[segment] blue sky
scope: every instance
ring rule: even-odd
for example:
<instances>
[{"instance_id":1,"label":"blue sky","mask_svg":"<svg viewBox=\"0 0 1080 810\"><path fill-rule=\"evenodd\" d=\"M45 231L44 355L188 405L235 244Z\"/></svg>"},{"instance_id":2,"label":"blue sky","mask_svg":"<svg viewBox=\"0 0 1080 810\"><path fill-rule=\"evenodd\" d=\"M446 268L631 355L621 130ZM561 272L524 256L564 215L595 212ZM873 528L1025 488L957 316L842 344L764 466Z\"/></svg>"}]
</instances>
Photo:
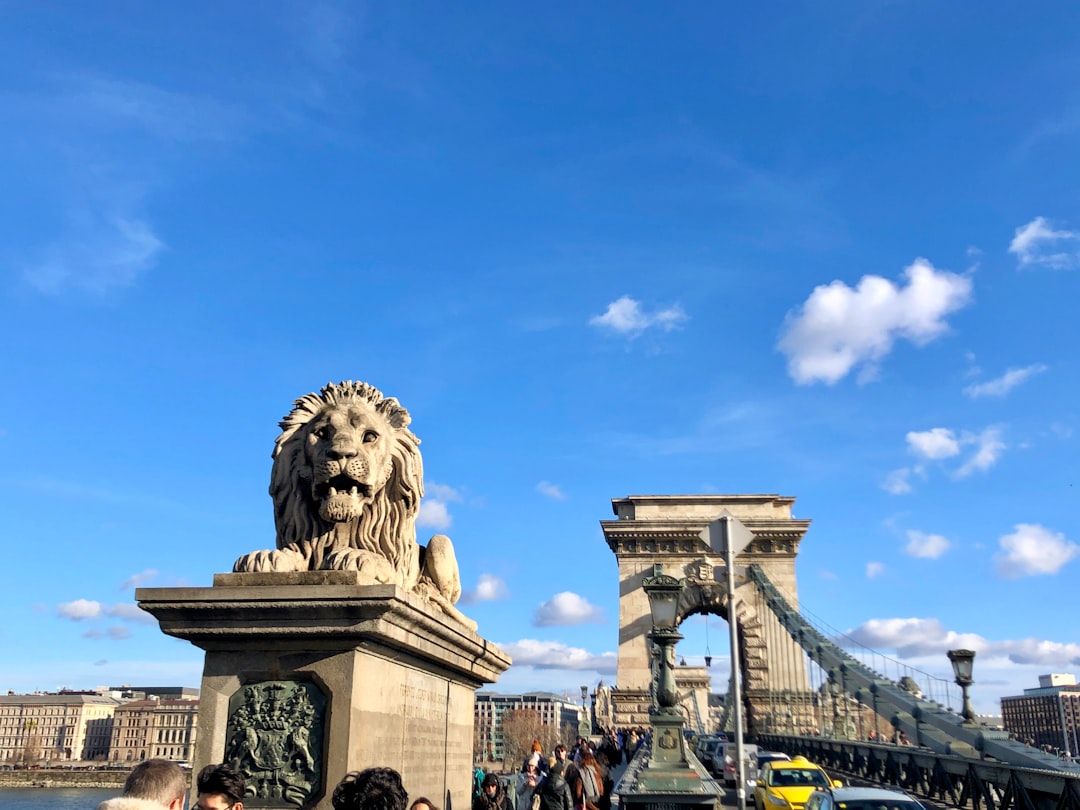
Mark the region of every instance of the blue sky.
<instances>
[{"instance_id":1,"label":"blue sky","mask_svg":"<svg viewBox=\"0 0 1080 810\"><path fill-rule=\"evenodd\" d=\"M0 690L126 683L198 684L197 650L163 636L132 607L135 585L207 584L240 554L274 542L268 483L275 426L295 398L332 380L365 379L406 405L423 444L427 481L423 531L453 537L470 603L462 608L518 661L495 688L569 690L615 677L617 570L597 522L611 516L610 499L631 494L771 492L798 497L794 514L814 520L797 561L801 601L819 620L898 658L945 676L948 647L977 649L975 708L986 713L1048 672L1080 673L1075 587L1080 566L1076 305L1080 288L1080 44L1080 7L841 1L810 4L466 4L256 3L166 5L7 2L0 9L0 294L4 397L0 401L0 528L6 540ZM718 690L726 677L726 625L689 622L679 652L692 664L713 651Z\"/></svg>"}]
</instances>

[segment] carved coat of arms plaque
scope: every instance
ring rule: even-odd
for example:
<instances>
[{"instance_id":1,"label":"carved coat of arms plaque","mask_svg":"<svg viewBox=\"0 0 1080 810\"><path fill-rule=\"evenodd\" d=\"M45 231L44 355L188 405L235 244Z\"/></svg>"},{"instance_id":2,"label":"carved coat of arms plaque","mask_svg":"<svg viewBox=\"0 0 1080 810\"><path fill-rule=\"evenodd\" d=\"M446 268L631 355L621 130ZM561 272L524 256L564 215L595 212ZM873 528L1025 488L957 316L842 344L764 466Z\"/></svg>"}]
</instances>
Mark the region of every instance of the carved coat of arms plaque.
<instances>
[{"instance_id":1,"label":"carved coat of arms plaque","mask_svg":"<svg viewBox=\"0 0 1080 810\"><path fill-rule=\"evenodd\" d=\"M326 699L319 688L312 682L276 680L245 684L230 700L224 761L243 775L247 786L244 804L249 807L305 807L322 786L323 735Z\"/></svg>"}]
</instances>

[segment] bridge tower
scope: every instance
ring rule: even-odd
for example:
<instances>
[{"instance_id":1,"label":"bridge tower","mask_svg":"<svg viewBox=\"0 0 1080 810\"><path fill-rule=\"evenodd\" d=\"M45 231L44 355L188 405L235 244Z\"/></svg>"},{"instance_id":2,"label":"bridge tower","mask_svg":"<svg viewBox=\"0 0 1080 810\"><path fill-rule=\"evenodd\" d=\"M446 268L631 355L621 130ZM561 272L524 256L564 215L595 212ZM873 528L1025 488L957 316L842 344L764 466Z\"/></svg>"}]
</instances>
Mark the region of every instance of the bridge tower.
<instances>
[{"instance_id":1,"label":"bridge tower","mask_svg":"<svg viewBox=\"0 0 1080 810\"><path fill-rule=\"evenodd\" d=\"M739 494L735 495L636 495L611 500L616 520L600 521L605 538L617 559L619 575L619 642L616 686L612 689L613 721L617 727L648 725L652 659L647 635L651 628L649 603L640 581L654 574L654 565L662 564L664 573L688 580L679 604L679 622L696 612L731 620L723 560L698 535L726 509L754 533L754 540L736 559L737 568L757 563L793 606L798 608L795 556L811 521L795 519L790 512L796 498L769 494ZM737 578L736 597L746 723L750 732L782 728L785 723L801 729L809 724L808 679L804 653L780 625L755 588L744 576ZM789 697L784 719L774 717L778 697ZM693 718L693 707L687 706L687 718Z\"/></svg>"}]
</instances>

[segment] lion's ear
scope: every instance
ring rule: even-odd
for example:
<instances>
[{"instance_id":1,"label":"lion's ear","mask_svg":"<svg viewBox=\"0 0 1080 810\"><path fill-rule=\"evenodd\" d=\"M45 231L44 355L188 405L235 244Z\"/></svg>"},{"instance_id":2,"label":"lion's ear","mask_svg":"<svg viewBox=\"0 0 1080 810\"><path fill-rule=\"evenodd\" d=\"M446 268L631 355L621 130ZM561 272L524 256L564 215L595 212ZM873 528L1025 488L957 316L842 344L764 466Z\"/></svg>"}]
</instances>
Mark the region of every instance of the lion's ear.
<instances>
[{"instance_id":1,"label":"lion's ear","mask_svg":"<svg viewBox=\"0 0 1080 810\"><path fill-rule=\"evenodd\" d=\"M407 410L401 405L396 398L391 397L382 400L377 404L376 408L388 421L393 428L397 430L405 430L411 423L411 417ZM419 440L414 438L417 444L419 444Z\"/></svg>"}]
</instances>

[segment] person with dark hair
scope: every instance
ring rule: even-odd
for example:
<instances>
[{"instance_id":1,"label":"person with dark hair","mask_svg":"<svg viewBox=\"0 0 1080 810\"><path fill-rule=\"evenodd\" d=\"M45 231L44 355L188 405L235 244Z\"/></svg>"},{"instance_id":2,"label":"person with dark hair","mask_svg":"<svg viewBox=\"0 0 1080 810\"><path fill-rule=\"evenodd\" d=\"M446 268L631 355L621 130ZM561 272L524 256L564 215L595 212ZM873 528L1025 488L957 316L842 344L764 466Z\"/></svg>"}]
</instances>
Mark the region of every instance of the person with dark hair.
<instances>
[{"instance_id":1,"label":"person with dark hair","mask_svg":"<svg viewBox=\"0 0 1080 810\"><path fill-rule=\"evenodd\" d=\"M98 810L160 810L164 808L171 810L182 810L187 792L187 780L181 768L175 763L162 759L148 759L135 766L126 779L121 797L107 800L98 806Z\"/></svg>"},{"instance_id":2,"label":"person with dark hair","mask_svg":"<svg viewBox=\"0 0 1080 810\"><path fill-rule=\"evenodd\" d=\"M489 773L483 778L480 795L474 800L472 810L513 810L513 803L500 779L494 773Z\"/></svg>"},{"instance_id":3,"label":"person with dark hair","mask_svg":"<svg viewBox=\"0 0 1080 810\"><path fill-rule=\"evenodd\" d=\"M359 772L351 772L346 775L334 790L331 801L334 810L406 810L408 797L401 780L400 774L392 768L382 767L372 767Z\"/></svg>"},{"instance_id":4,"label":"person with dark hair","mask_svg":"<svg viewBox=\"0 0 1080 810\"><path fill-rule=\"evenodd\" d=\"M243 776L224 764L205 766L199 773L196 780L197 798L194 810L243 810L243 800L245 793L245 781Z\"/></svg>"},{"instance_id":5,"label":"person with dark hair","mask_svg":"<svg viewBox=\"0 0 1080 810\"><path fill-rule=\"evenodd\" d=\"M564 776L567 765L566 761L558 761L550 768L548 776L544 780L539 788L540 804L540 810L574 810L574 797L570 787Z\"/></svg>"},{"instance_id":6,"label":"person with dark hair","mask_svg":"<svg viewBox=\"0 0 1080 810\"><path fill-rule=\"evenodd\" d=\"M440 810L440 808L425 797L418 797L409 805L409 810Z\"/></svg>"}]
</instances>

